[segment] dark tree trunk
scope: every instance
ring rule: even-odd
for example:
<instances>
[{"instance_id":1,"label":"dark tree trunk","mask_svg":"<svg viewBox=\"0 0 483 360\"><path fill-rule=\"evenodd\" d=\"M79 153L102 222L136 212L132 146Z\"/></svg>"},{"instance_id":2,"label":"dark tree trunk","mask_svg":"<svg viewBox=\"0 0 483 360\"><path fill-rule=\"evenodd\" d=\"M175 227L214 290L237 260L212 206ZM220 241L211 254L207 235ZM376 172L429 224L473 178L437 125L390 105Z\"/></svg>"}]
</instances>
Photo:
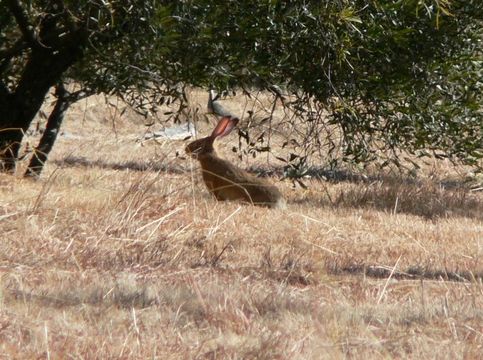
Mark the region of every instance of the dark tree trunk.
<instances>
[{"instance_id":1,"label":"dark tree trunk","mask_svg":"<svg viewBox=\"0 0 483 360\"><path fill-rule=\"evenodd\" d=\"M11 96L10 100L4 105L4 109L0 109L0 114L4 114L0 126L0 160L3 160L4 168L6 171L13 172L15 168L15 164L23 137L33 119L41 107L50 88L58 82L65 71L78 60L78 55L72 51L66 51L55 54L48 50L37 53L33 51L31 57L26 66L16 90Z\"/></svg>"},{"instance_id":2,"label":"dark tree trunk","mask_svg":"<svg viewBox=\"0 0 483 360\"><path fill-rule=\"evenodd\" d=\"M25 174L24 177L33 177L38 178L42 171L44 165L59 133L60 127L63 121L65 113L68 108L73 101L69 98L69 94L65 88L62 82L56 86L56 94L57 100L53 109L47 121L46 129L41 138L38 145L35 150Z\"/></svg>"},{"instance_id":3,"label":"dark tree trunk","mask_svg":"<svg viewBox=\"0 0 483 360\"><path fill-rule=\"evenodd\" d=\"M42 41L30 45L31 51L16 88L10 93L0 92L0 171L3 163L3 171L14 172L20 147L24 134L29 127L33 119L41 107L50 88L59 82L65 71L78 61L82 57L84 48L87 41L87 32L83 29L78 29L74 32L70 32L61 36L58 29L57 19L46 17L40 27L39 37Z\"/></svg>"},{"instance_id":4,"label":"dark tree trunk","mask_svg":"<svg viewBox=\"0 0 483 360\"><path fill-rule=\"evenodd\" d=\"M23 135L22 131L18 131L14 128L6 127L2 126L0 130L0 169L7 172L13 172L15 168L15 164L22 139ZM0 110L4 114L5 108ZM9 107L6 107L6 108L8 112Z\"/></svg>"}]
</instances>

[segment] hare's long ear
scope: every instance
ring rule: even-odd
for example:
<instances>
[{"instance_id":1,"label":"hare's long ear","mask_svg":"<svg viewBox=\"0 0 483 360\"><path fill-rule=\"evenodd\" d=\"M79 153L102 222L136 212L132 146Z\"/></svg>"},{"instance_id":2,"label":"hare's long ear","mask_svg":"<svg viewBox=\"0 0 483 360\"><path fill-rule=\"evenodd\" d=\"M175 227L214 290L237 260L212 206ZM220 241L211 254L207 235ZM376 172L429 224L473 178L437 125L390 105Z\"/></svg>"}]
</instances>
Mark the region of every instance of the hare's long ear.
<instances>
[{"instance_id":1,"label":"hare's long ear","mask_svg":"<svg viewBox=\"0 0 483 360\"><path fill-rule=\"evenodd\" d=\"M225 116L220 120L215 128L212 133L210 137L214 140L215 138L225 136L229 134L237 124L239 122L239 118L233 118L229 116Z\"/></svg>"}]
</instances>

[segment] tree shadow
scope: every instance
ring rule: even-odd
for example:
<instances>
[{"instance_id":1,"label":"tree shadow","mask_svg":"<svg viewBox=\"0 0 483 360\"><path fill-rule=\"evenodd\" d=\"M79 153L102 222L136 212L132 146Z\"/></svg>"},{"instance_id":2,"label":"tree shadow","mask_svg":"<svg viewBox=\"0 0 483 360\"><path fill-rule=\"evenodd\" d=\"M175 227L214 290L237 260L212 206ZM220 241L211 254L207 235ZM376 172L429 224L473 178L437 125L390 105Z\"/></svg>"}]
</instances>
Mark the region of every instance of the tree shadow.
<instances>
[{"instance_id":1,"label":"tree shadow","mask_svg":"<svg viewBox=\"0 0 483 360\"><path fill-rule=\"evenodd\" d=\"M362 275L373 278L380 279L388 279L389 277L401 280L441 280L455 282L478 282L483 280L483 271L477 271L473 272L468 270L459 270L451 271L447 269L439 269L427 268L419 266L411 266L403 270L396 270L393 268L375 265L359 264L348 264L341 266L338 264L328 264L327 269L329 274L340 276L341 275Z\"/></svg>"},{"instance_id":2,"label":"tree shadow","mask_svg":"<svg viewBox=\"0 0 483 360\"><path fill-rule=\"evenodd\" d=\"M318 192L309 197L304 197L293 202L303 204L309 203L315 206L327 206L335 208L371 208L392 213L404 213L423 217L427 219L432 219L444 217L463 217L483 220L483 203L481 195L476 191L472 191L466 183L452 180L444 181L436 181L391 175L383 175L363 176L341 171L333 171L329 172L319 172L312 178L325 180L332 184L341 184L346 182L347 186L327 187L325 192Z\"/></svg>"},{"instance_id":3,"label":"tree shadow","mask_svg":"<svg viewBox=\"0 0 483 360\"><path fill-rule=\"evenodd\" d=\"M173 165L163 164L159 162L140 162L136 161L114 162L105 161L100 159L95 160L91 160L84 157L68 156L60 160L54 160L51 162L60 167L94 167L112 170L129 170L142 172L147 171L162 172L174 174L181 174L186 172L187 170L182 167Z\"/></svg>"},{"instance_id":4,"label":"tree shadow","mask_svg":"<svg viewBox=\"0 0 483 360\"><path fill-rule=\"evenodd\" d=\"M316 207L351 208L371 208L392 213L403 213L420 216L429 219L454 216L483 220L483 203L479 194L470 190L463 182L453 181L432 181L408 177L382 174L374 175L361 175L341 170L331 171L314 168L308 172L312 179L335 184L347 183L344 187L340 186L329 189L325 192L313 192L309 195L290 201L296 204L309 204ZM177 174L187 173L191 170L182 166L155 162L141 162L137 161L113 162L101 160L92 160L82 157L68 156L63 159L52 161L59 167L96 167L113 170L149 171ZM279 167L274 168L252 167L247 170L261 177L283 176L283 168Z\"/></svg>"},{"instance_id":5,"label":"tree shadow","mask_svg":"<svg viewBox=\"0 0 483 360\"><path fill-rule=\"evenodd\" d=\"M337 169L331 170L321 167L314 166L307 169L304 173L304 177L312 179L337 183L341 182L360 183L372 183L378 181L393 181L403 182L406 184L418 185L422 183L422 180L414 177L397 174L392 175L383 173L375 174L359 174L346 170ZM285 173L284 167L280 166L273 167L263 166L252 166L247 169L247 171L262 177L268 177L272 176L279 177L284 177ZM438 182L438 185L444 187L445 189L462 188L468 189L468 186L461 181L445 179Z\"/></svg>"}]
</instances>

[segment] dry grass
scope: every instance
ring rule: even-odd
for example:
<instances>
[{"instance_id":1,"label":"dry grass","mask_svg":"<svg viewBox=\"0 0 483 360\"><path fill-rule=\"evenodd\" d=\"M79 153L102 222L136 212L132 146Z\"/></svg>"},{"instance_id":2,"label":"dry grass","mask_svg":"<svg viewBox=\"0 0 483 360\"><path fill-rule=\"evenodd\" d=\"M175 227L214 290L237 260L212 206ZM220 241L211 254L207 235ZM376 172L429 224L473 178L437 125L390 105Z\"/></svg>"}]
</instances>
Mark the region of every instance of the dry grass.
<instances>
[{"instance_id":1,"label":"dry grass","mask_svg":"<svg viewBox=\"0 0 483 360\"><path fill-rule=\"evenodd\" d=\"M117 119L115 130L111 119L120 117L91 100L74 108L64 129L70 136L59 138L43 177L37 183L17 176L0 175L0 358L48 358L267 359L409 358L478 359L483 351L483 266L482 262L483 208L481 192L471 192L463 186L441 187L441 179L460 176L442 162L434 165L441 178L421 176L417 181L384 176L372 181L307 182L309 190L293 189L290 183L279 183L289 202L288 210L271 210L230 203L216 203L207 193L198 176L196 164L175 157L185 147L183 142L136 142L142 136L138 120Z\"/></svg>"}]
</instances>

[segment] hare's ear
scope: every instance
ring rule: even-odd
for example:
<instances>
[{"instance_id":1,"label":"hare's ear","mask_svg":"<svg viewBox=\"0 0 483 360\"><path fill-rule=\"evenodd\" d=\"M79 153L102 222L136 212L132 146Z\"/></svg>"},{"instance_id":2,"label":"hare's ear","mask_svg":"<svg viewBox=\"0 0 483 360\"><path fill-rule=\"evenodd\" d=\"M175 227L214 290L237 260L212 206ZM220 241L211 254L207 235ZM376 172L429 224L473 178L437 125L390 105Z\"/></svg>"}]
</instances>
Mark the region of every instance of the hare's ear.
<instances>
[{"instance_id":1,"label":"hare's ear","mask_svg":"<svg viewBox=\"0 0 483 360\"><path fill-rule=\"evenodd\" d=\"M225 136L229 134L237 124L240 120L237 118L233 118L229 116L225 116L220 120L215 128L212 133L211 136L212 139L219 137Z\"/></svg>"}]
</instances>

